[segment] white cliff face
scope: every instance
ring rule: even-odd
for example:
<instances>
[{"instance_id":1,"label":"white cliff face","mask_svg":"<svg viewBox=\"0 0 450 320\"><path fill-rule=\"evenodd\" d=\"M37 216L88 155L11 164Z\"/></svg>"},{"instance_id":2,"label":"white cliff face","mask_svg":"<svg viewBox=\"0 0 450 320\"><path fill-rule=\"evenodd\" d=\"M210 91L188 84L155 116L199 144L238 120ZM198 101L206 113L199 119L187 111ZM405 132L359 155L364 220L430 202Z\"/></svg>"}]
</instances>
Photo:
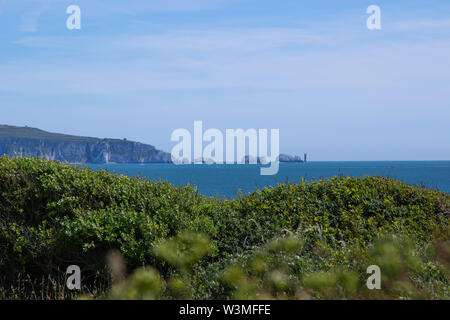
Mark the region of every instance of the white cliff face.
<instances>
[{"instance_id":1,"label":"white cliff face","mask_svg":"<svg viewBox=\"0 0 450 320\"><path fill-rule=\"evenodd\" d=\"M49 160L54 160L71 163L171 163L171 157L169 153L158 150L153 146L131 141L115 139L103 139L88 137L81 137L47 132L36 128L0 125L0 155L7 154L13 157L23 157L27 156L40 157Z\"/></svg>"},{"instance_id":2,"label":"white cliff face","mask_svg":"<svg viewBox=\"0 0 450 320\"><path fill-rule=\"evenodd\" d=\"M42 157L48 160L56 160L69 163L167 163L171 163L171 154L155 149L152 145L138 144L131 142L119 140L99 139L95 141L55 141L43 139L8 137L0 137L0 155L7 154L13 157L20 157L29 156Z\"/></svg>"},{"instance_id":3,"label":"white cliff face","mask_svg":"<svg viewBox=\"0 0 450 320\"><path fill-rule=\"evenodd\" d=\"M109 152L109 144L107 143L105 144L104 159L105 163L108 164L109 162L110 155Z\"/></svg>"}]
</instances>

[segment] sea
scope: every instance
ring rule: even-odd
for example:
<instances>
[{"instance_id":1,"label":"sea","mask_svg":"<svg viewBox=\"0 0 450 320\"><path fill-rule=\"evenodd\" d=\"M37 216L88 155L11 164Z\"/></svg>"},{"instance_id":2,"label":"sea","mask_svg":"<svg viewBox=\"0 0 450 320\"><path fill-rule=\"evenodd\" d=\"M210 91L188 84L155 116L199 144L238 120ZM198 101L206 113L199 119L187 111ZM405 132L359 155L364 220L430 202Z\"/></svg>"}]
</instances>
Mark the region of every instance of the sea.
<instances>
[{"instance_id":1,"label":"sea","mask_svg":"<svg viewBox=\"0 0 450 320\"><path fill-rule=\"evenodd\" d=\"M411 185L421 185L429 189L438 190L450 194L450 161L382 161L373 162L365 161L363 162L318 162L296 163L280 163L278 174L271 176L260 176L260 165L243 164L223 165L215 164L211 165L203 164L198 165L190 164L179 165L169 164L115 164L87 165L95 170L103 169L128 176L141 176L153 180L166 180L177 186L181 186L189 184L196 186L201 194L212 196L218 196L224 198L232 198L240 194L244 195L259 188L274 186L278 183L293 182L298 182L303 179L310 181L329 178L340 175L355 177L362 177L366 175L377 175L394 178Z\"/></svg>"}]
</instances>

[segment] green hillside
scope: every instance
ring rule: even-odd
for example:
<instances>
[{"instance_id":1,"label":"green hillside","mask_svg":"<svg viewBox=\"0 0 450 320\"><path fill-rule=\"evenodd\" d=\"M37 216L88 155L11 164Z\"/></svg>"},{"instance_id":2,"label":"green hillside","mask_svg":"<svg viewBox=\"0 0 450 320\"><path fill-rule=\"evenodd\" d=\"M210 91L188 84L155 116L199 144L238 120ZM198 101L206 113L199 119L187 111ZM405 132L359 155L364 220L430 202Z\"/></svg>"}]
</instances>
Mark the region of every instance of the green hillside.
<instances>
[{"instance_id":1,"label":"green hillside","mask_svg":"<svg viewBox=\"0 0 450 320\"><path fill-rule=\"evenodd\" d=\"M330 298L335 299L449 299L449 280L450 260L449 229L450 195L407 185L401 182L377 176L361 178L336 177L328 180L279 185L275 188L267 188L230 200L201 196L193 186L176 187L164 181L156 182L42 160L37 159L0 157L0 298L69 299L80 295L91 298L231 299L265 298L276 299ZM82 291L72 292L64 288L66 267L72 264L80 266L83 274ZM379 265L382 273L382 290L367 290L367 266Z\"/></svg>"},{"instance_id":2,"label":"green hillside","mask_svg":"<svg viewBox=\"0 0 450 320\"><path fill-rule=\"evenodd\" d=\"M70 142L94 142L103 140L99 138L77 136L55 133L48 132L37 128L27 127L28 126L22 127L6 125L0 125L0 138L12 138L10 137L19 138L33 139L44 140L59 141ZM117 139L107 139L113 141L121 141L123 140Z\"/></svg>"}]
</instances>

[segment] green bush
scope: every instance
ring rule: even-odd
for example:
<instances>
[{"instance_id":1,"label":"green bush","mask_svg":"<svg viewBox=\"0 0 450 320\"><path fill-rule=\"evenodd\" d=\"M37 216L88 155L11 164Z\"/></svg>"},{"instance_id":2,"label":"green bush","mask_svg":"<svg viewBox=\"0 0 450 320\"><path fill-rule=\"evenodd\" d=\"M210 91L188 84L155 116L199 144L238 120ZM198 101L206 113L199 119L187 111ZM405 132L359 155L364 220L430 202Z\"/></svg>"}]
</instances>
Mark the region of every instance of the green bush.
<instances>
[{"instance_id":1,"label":"green bush","mask_svg":"<svg viewBox=\"0 0 450 320\"><path fill-rule=\"evenodd\" d=\"M429 288L435 297L448 296L445 286L448 273L448 262L437 262L437 250L429 244L449 241L448 227L450 207L450 195L436 191L410 186L401 182L378 176L361 178L335 177L331 179L293 184L281 184L274 188L266 188L229 200L203 196L193 186L177 187L162 181L157 182L62 164L33 158L9 158L3 155L0 160L0 297L16 297L19 277L30 279L24 291L23 297L40 297L48 279L59 279L69 264L79 265L83 274L84 293L100 292L99 284L109 289L112 284L105 257L112 249L120 252L130 274L142 266L152 266L161 277L161 291L151 297L190 297L200 299L239 297L254 296L256 291L263 297L328 297L328 293L313 288L312 294L302 285L302 292L295 292L304 279L303 275L311 274L312 283L353 279L351 275L365 273L362 263L368 261L375 244L385 234L394 234L411 240L415 251L428 255L425 266L414 268L415 285ZM229 285L223 276L244 266L242 292ZM348 286L332 296L347 297L359 292L351 280ZM250 270L264 285L262 290L252 291L256 284L248 279ZM138 291L123 297L150 297ZM330 276L327 271L340 269L340 275ZM399 261L405 258L386 251ZM301 251L301 259L289 260L298 255Z\"/></svg>"},{"instance_id":2,"label":"green bush","mask_svg":"<svg viewBox=\"0 0 450 320\"><path fill-rule=\"evenodd\" d=\"M232 263L215 275L216 285L229 289L226 294L220 298L245 299L311 299L315 298L336 299L450 299L449 286L449 261L438 262L410 239L392 235L378 238L369 248L366 256L352 261L346 265L335 261L335 266L326 270L317 270L316 266L310 262L311 254L304 249L302 236L290 236L278 238ZM128 280L113 287L105 297L111 299L138 299L142 298L159 299L190 299L199 297L193 282L199 279L194 273L175 275L163 280L159 272L153 269L145 270L139 269ZM190 233L163 241L162 248L169 246L184 246L189 253L196 248L207 248L206 238L200 234L196 236ZM381 290L370 290L366 284L368 275L365 270L374 263L381 269ZM180 255L169 256L163 255L162 259L186 271L183 265L184 257ZM207 253L206 249L200 251L204 254L194 255L199 262ZM310 264L311 269L306 272L297 266ZM189 237L190 245L186 247L186 237ZM445 247L448 254L450 245L446 242ZM436 249L440 246L432 245Z\"/></svg>"}]
</instances>

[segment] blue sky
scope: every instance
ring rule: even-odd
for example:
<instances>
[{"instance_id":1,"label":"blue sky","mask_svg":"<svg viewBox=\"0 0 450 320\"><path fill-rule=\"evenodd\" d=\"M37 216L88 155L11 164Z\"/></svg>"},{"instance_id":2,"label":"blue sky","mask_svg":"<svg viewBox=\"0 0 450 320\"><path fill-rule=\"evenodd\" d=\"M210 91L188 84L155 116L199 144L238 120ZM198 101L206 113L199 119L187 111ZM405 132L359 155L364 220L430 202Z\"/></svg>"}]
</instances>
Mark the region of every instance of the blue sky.
<instances>
[{"instance_id":1,"label":"blue sky","mask_svg":"<svg viewBox=\"0 0 450 320\"><path fill-rule=\"evenodd\" d=\"M174 129L185 128L193 131L193 120L202 120L205 128L280 128L280 152L295 154L308 152L310 160L450 160L450 2L446 0L371 1L209 0L122 1L0 0L0 124L36 126L45 130L86 136L126 138L152 144L169 152L173 146L169 136ZM366 28L366 8L373 4L381 6L382 30L372 32ZM66 30L66 9L71 3L81 7L81 30Z\"/></svg>"}]
</instances>

